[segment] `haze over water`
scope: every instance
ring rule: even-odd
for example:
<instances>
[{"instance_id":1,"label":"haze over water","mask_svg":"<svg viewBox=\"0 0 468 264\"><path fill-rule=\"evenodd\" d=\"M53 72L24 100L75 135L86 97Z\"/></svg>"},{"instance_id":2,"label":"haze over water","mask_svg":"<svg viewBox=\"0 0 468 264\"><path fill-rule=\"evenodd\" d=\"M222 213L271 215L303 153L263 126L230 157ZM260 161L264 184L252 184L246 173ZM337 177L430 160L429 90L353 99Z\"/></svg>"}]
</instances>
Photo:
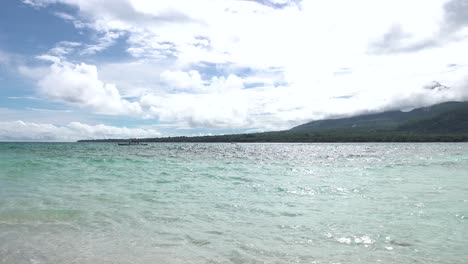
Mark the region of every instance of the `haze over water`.
<instances>
[{"instance_id":1,"label":"haze over water","mask_svg":"<svg viewBox=\"0 0 468 264\"><path fill-rule=\"evenodd\" d=\"M462 263L468 259L467 242L468 232L468 144L175 144L150 144L146 146L120 146L103 143L1 143L0 148L0 263L335 263Z\"/></svg>"}]
</instances>

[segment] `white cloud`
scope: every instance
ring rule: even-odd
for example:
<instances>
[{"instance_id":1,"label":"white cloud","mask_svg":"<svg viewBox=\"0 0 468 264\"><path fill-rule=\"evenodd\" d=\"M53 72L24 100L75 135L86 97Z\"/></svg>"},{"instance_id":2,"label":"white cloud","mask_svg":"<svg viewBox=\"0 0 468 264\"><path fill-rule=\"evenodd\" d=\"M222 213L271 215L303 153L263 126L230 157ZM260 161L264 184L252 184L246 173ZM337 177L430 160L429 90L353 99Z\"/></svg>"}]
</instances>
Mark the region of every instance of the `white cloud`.
<instances>
[{"instance_id":1,"label":"white cloud","mask_svg":"<svg viewBox=\"0 0 468 264\"><path fill-rule=\"evenodd\" d=\"M48 62L56 63L60 63L61 61L60 57L54 55L44 54L42 55L36 56L36 59Z\"/></svg>"},{"instance_id":2,"label":"white cloud","mask_svg":"<svg viewBox=\"0 0 468 264\"><path fill-rule=\"evenodd\" d=\"M5 141L75 141L81 139L94 139L117 138L132 138L137 137L141 138L150 137L156 137L161 135L157 130L151 129L133 128L109 126L100 124L98 125L90 125L78 122L72 122L67 125L62 126L58 126L51 124L38 123L18 121L11 121L7 122L0 122L0 140Z\"/></svg>"},{"instance_id":3,"label":"white cloud","mask_svg":"<svg viewBox=\"0 0 468 264\"><path fill-rule=\"evenodd\" d=\"M204 86L204 83L198 71L192 70L188 72L180 71L172 71L166 70L161 73L161 80L166 83L169 87L172 87L178 90L185 90L192 91L196 92L202 90Z\"/></svg>"},{"instance_id":4,"label":"white cloud","mask_svg":"<svg viewBox=\"0 0 468 264\"><path fill-rule=\"evenodd\" d=\"M118 63L74 64L56 56L67 52L61 49L40 58L53 62L50 71L38 82L42 94L51 99L89 108L100 113L153 117L165 122L186 123L194 127L213 127L267 129L282 129L307 121L332 115L341 115L386 109L416 107L447 100L465 99L467 87L465 83L468 55L465 51L468 41L466 32L468 24L462 10L446 9L463 0L403 0L385 1L363 0L350 1L332 0L302 1L241 1L230 0L170 1L27 0L37 6L58 2L78 7L78 13L73 16L60 15L67 21L75 19L77 27L87 27L103 38L94 46L88 46L89 54L104 50L117 41L123 41L122 35L128 36L126 52L135 59ZM434 80L453 88L445 91L428 91L421 87ZM136 97L134 102L123 99L121 95ZM450 35L440 33L448 26ZM216 65L204 70L202 64Z\"/></svg>"},{"instance_id":5,"label":"white cloud","mask_svg":"<svg viewBox=\"0 0 468 264\"><path fill-rule=\"evenodd\" d=\"M128 1L66 0L28 0L37 5L60 2L78 7L81 19L86 20L87 26L104 35L111 43L116 38L108 36L124 32L129 34L128 45L128 52L138 58L154 58L159 59L171 56L177 57L178 62L185 65L202 61L221 63L228 62L255 68L278 66L295 71L298 65L302 65L304 61L320 68L328 64L332 67L342 67L334 64L351 59L360 59L353 56L364 56L369 44L381 40L386 31L397 25L401 25L402 30L408 36L401 45L414 45L437 35L444 20L444 3L449 1L433 0L415 0L410 2L402 0L378 2L370 0L343 1L332 0L302 1L301 5L291 4L286 6L287 2L265 1L211 0L187 1L180 0L152 1L132 0ZM286 4L280 9L270 8L275 4ZM104 44L101 49L108 47Z\"/></svg>"},{"instance_id":6,"label":"white cloud","mask_svg":"<svg viewBox=\"0 0 468 264\"><path fill-rule=\"evenodd\" d=\"M242 97L239 92L229 92L231 93L219 94L215 93L211 94L201 94L199 95L189 94L167 95L162 97L149 95L142 98L142 104L147 105L152 115L158 116L160 121L167 122L175 122L182 121L192 127L219 128L245 128L252 125L247 112L246 99Z\"/></svg>"},{"instance_id":7,"label":"white cloud","mask_svg":"<svg viewBox=\"0 0 468 264\"><path fill-rule=\"evenodd\" d=\"M53 14L58 17L63 19L67 21L75 21L76 19L75 17L67 13L63 12L54 12Z\"/></svg>"},{"instance_id":8,"label":"white cloud","mask_svg":"<svg viewBox=\"0 0 468 264\"><path fill-rule=\"evenodd\" d=\"M131 61L108 63L99 65L99 75L103 81L118 84L118 88L123 97L139 97L148 93L157 93L164 92L170 87L161 86L161 81L160 74L171 66L162 63L148 60L139 60L137 61Z\"/></svg>"},{"instance_id":9,"label":"white cloud","mask_svg":"<svg viewBox=\"0 0 468 264\"><path fill-rule=\"evenodd\" d=\"M90 108L98 113L117 115L126 115L141 116L143 113L140 105L136 102L131 102L122 98L118 90L114 84L104 83L98 78L98 74L96 66L83 63L79 64L74 64L64 61L55 61L51 66L48 73L38 80L39 93L51 100L74 105Z\"/></svg>"},{"instance_id":10,"label":"white cloud","mask_svg":"<svg viewBox=\"0 0 468 264\"><path fill-rule=\"evenodd\" d=\"M60 41L55 47L50 50L49 50L48 54L51 56L63 57L73 52L76 48L81 46L83 44L76 42L64 41Z\"/></svg>"},{"instance_id":11,"label":"white cloud","mask_svg":"<svg viewBox=\"0 0 468 264\"><path fill-rule=\"evenodd\" d=\"M164 122L172 122L193 127L218 128L239 128L265 130L285 129L310 120L334 116L340 116L363 112L417 107L445 101L465 99L468 92L464 75L464 67L459 67L444 73L434 72L432 75L406 78L407 70L403 66L399 71L393 70L391 75L372 71L371 67L362 69L357 68L354 75L344 75L339 78L330 78L319 85L329 88L323 91L297 85L287 86L265 86L246 90L243 83L248 83L249 78L244 79L232 74L226 77L213 77L209 80L203 80L197 71L162 71L160 80L179 92L172 94L171 89L163 88L158 92L150 89L138 95L135 102L130 102L122 98L116 86L106 84L99 80L96 67L92 65L61 62L52 64L50 70L39 82L42 94L51 99L90 108L98 113L109 114L132 115L136 117L152 117ZM453 88L445 90L430 90L422 88L428 83L429 76ZM341 99L334 95L353 95L348 99ZM365 78L359 77L370 72L373 74ZM410 59L406 67L412 67ZM426 71L435 70L429 66Z\"/></svg>"},{"instance_id":12,"label":"white cloud","mask_svg":"<svg viewBox=\"0 0 468 264\"><path fill-rule=\"evenodd\" d=\"M85 46L87 47L81 51L81 54L88 55L92 55L99 52L104 50L115 44L115 43L119 37L120 38L123 34L117 32L116 32L111 31L107 32L97 40L97 44L89 45Z\"/></svg>"},{"instance_id":13,"label":"white cloud","mask_svg":"<svg viewBox=\"0 0 468 264\"><path fill-rule=\"evenodd\" d=\"M246 98L242 89L243 87L242 79L234 75L231 75L226 78L222 77L213 77L208 85L203 87L202 93L195 94L191 93L166 94L161 96L153 95L147 95L142 97L140 101L143 106L148 109L150 114L157 117L164 122L178 122L183 121L194 127L229 127L233 128L240 127L244 128L248 127L252 124L249 116L247 103L250 98Z\"/></svg>"}]
</instances>

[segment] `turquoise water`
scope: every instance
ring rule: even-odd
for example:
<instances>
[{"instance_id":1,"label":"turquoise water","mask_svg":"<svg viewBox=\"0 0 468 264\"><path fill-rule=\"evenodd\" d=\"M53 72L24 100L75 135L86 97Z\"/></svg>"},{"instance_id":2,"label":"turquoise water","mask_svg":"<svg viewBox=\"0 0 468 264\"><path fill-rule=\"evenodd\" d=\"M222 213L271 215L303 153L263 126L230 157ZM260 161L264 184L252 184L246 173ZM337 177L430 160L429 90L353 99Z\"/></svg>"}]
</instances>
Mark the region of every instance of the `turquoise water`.
<instances>
[{"instance_id":1,"label":"turquoise water","mask_svg":"<svg viewBox=\"0 0 468 264\"><path fill-rule=\"evenodd\" d=\"M0 263L335 263L465 263L468 259L468 144L150 144L146 146L119 146L115 144L1 143L0 148Z\"/></svg>"}]
</instances>

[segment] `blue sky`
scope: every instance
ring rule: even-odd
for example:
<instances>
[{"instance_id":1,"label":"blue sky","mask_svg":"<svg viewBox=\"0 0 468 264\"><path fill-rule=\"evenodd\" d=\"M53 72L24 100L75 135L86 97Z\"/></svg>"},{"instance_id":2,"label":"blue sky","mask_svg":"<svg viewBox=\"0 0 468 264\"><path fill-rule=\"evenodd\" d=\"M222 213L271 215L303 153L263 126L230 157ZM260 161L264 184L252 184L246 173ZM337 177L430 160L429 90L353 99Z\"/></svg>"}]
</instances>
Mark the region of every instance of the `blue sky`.
<instances>
[{"instance_id":1,"label":"blue sky","mask_svg":"<svg viewBox=\"0 0 468 264\"><path fill-rule=\"evenodd\" d=\"M340 1L336 0L202 0L198 1L92 0L8 0L1 4L0 17L0 140L71 141L82 138L152 137L159 136L238 133L287 129L305 122L335 116L343 116L394 109L409 109L452 100L466 100L468 93L468 52L468 0L373 1L369 0ZM437 81L451 89L437 89L430 85Z\"/></svg>"}]
</instances>

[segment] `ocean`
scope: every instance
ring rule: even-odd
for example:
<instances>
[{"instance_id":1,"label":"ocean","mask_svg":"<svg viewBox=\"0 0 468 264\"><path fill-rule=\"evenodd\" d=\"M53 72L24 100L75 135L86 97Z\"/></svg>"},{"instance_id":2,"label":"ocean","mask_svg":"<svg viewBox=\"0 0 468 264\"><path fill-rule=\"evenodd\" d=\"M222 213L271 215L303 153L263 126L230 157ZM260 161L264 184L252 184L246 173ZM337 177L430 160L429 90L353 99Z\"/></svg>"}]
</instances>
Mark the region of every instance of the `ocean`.
<instances>
[{"instance_id":1,"label":"ocean","mask_svg":"<svg viewBox=\"0 0 468 264\"><path fill-rule=\"evenodd\" d=\"M451 143L439 144L374 143L338 144L271 144L163 143L144 146L121 146L111 143L0 143L0 263L286 263L468 263L468 144Z\"/></svg>"}]
</instances>

